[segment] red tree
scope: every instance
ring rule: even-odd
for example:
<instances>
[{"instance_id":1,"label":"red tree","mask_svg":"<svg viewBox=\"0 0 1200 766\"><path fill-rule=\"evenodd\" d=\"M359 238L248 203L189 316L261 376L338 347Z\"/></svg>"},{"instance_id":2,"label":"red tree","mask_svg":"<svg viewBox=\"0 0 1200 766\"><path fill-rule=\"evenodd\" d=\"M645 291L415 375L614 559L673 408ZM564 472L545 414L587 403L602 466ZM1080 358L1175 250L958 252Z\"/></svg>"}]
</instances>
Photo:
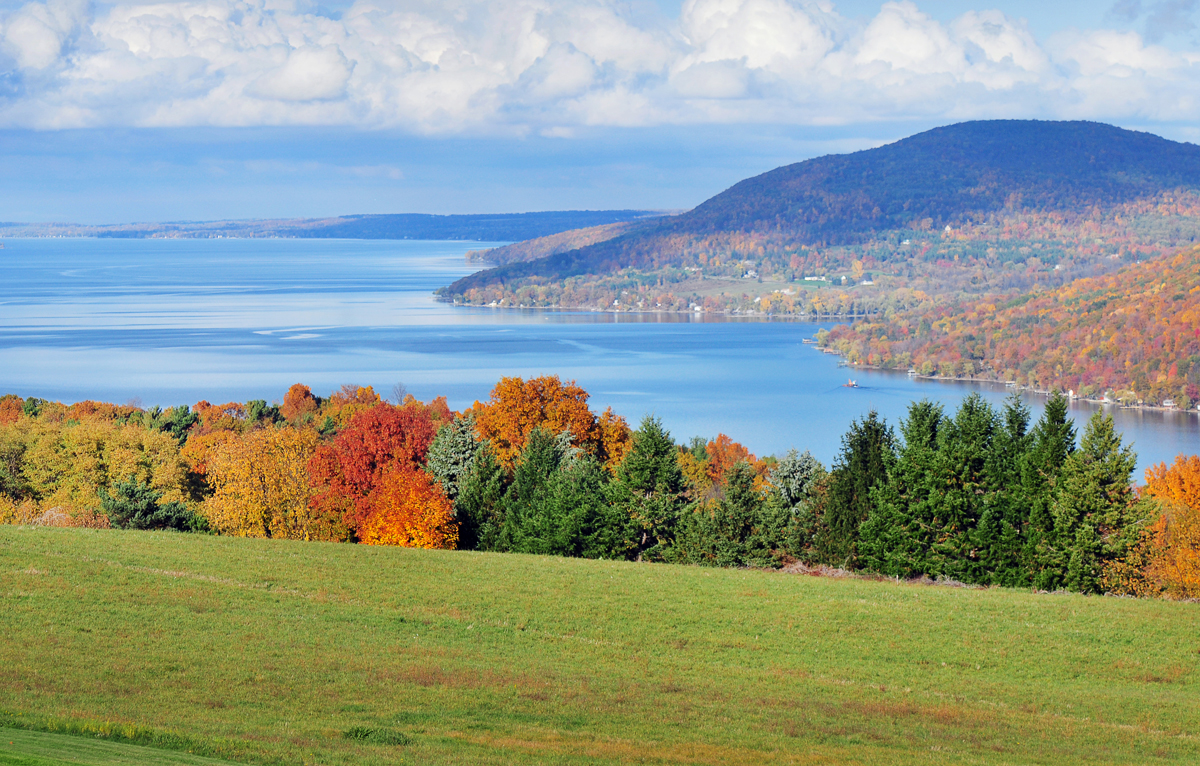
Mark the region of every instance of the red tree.
<instances>
[{"instance_id":1,"label":"red tree","mask_svg":"<svg viewBox=\"0 0 1200 766\"><path fill-rule=\"evenodd\" d=\"M321 446L309 462L309 474L317 491L313 501L324 509L343 508L348 526L357 531L370 513L368 498L388 468L420 468L436 433L433 419L427 411L413 407L396 408L386 404L380 404L356 414L331 444Z\"/></svg>"}]
</instances>

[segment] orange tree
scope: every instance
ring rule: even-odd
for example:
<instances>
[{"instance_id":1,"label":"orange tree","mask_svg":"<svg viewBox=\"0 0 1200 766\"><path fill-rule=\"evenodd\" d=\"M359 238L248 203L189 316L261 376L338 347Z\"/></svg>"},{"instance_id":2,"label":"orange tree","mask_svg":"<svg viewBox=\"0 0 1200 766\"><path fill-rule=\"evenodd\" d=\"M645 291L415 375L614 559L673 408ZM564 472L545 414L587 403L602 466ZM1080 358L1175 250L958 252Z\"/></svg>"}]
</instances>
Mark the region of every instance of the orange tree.
<instances>
[{"instance_id":1,"label":"orange tree","mask_svg":"<svg viewBox=\"0 0 1200 766\"><path fill-rule=\"evenodd\" d=\"M511 472L532 431L540 427L556 434L569 432L573 443L613 469L628 448L629 428L625 420L608 411L599 420L586 404L590 395L573 381L563 384L558 376L541 376L526 381L519 377L505 377L495 386L487 403L476 402L473 409L477 432L481 440L489 440L501 465Z\"/></svg>"},{"instance_id":2,"label":"orange tree","mask_svg":"<svg viewBox=\"0 0 1200 766\"><path fill-rule=\"evenodd\" d=\"M1161 512L1143 532L1138 543L1123 560L1114 563L1105 573L1105 586L1116 592L1142 596L1164 595L1170 598L1200 598L1200 457L1179 455L1171 468L1162 463L1148 469L1142 495L1159 501Z\"/></svg>"},{"instance_id":3,"label":"orange tree","mask_svg":"<svg viewBox=\"0 0 1200 766\"><path fill-rule=\"evenodd\" d=\"M394 464L385 471L367 499L369 513L359 531L359 540L365 544L423 548L454 549L458 541L458 531L451 504L438 484L423 471L410 465Z\"/></svg>"}]
</instances>

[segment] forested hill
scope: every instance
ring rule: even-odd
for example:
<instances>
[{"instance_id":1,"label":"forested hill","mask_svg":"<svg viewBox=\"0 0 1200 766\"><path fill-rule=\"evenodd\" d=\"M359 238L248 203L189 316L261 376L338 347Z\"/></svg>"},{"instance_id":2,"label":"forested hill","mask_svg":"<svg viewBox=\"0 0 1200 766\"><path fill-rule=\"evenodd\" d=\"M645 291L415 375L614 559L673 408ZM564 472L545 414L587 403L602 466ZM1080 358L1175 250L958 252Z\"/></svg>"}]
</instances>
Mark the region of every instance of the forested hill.
<instances>
[{"instance_id":1,"label":"forested hill","mask_svg":"<svg viewBox=\"0 0 1200 766\"><path fill-rule=\"evenodd\" d=\"M615 239L527 263L513 264L465 278L447 289L450 295L526 277L560 278L584 274L604 274L628 267L648 269L689 264L697 251L724 255L723 261L751 256L758 250L855 245L894 231L933 231L978 223L996 216L1029 213L1066 216L1144 200L1169 191L1200 189L1200 146L1175 142L1148 134L1090 122L1003 121L966 122L931 130L879 148L843 155L833 155L785 166L741 182L682 215L650 221Z\"/></svg>"},{"instance_id":2,"label":"forested hill","mask_svg":"<svg viewBox=\"0 0 1200 766\"><path fill-rule=\"evenodd\" d=\"M1055 290L1030 292L1003 301L994 297L921 311L901 312L891 317L838 327L821 340L853 363L904 369L914 368L924 375L983 377L1046 389L1072 390L1079 396L1132 403L1165 404L1187 410L1200 404L1200 246L1183 252L1132 265L1103 276L1076 280Z\"/></svg>"}]
</instances>

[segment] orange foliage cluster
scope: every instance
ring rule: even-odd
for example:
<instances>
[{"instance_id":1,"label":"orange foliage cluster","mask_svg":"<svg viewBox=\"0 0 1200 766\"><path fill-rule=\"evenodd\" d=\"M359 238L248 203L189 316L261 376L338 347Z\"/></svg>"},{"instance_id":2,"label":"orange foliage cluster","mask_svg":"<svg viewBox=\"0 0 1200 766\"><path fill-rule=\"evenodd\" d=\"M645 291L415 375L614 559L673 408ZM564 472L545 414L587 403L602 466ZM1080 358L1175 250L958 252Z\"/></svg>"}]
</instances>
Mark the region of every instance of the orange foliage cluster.
<instances>
[{"instance_id":1,"label":"orange foliage cluster","mask_svg":"<svg viewBox=\"0 0 1200 766\"><path fill-rule=\"evenodd\" d=\"M1159 502L1161 512L1143 532L1140 540L1124 561L1120 561L1106 572L1107 585L1116 592L1142 596L1162 595L1171 598L1200 599L1200 457L1180 455L1169 469L1163 462L1146 472L1147 483L1141 494Z\"/></svg>"},{"instance_id":2,"label":"orange foliage cluster","mask_svg":"<svg viewBox=\"0 0 1200 766\"><path fill-rule=\"evenodd\" d=\"M23 400L18 396L11 394L7 394L0 397L0 424L5 424L14 423L22 413Z\"/></svg>"},{"instance_id":3,"label":"orange foliage cluster","mask_svg":"<svg viewBox=\"0 0 1200 766\"><path fill-rule=\"evenodd\" d=\"M438 483L432 480L425 472L413 467L394 465L385 471L367 499L369 510L366 519L359 532L359 539L366 544L424 548L453 549L458 541L458 531L451 504Z\"/></svg>"},{"instance_id":4,"label":"orange foliage cluster","mask_svg":"<svg viewBox=\"0 0 1200 766\"><path fill-rule=\"evenodd\" d=\"M625 420L608 409L598 418L587 406L588 394L573 381L563 384L557 376L542 376L526 381L518 377L505 377L495 386L487 403L476 402L473 408L479 438L489 440L501 464L511 471L531 432L540 427L555 433L570 433L572 443L595 457L611 471L621 460L631 445L631 432Z\"/></svg>"},{"instance_id":5,"label":"orange foliage cluster","mask_svg":"<svg viewBox=\"0 0 1200 766\"><path fill-rule=\"evenodd\" d=\"M1176 406L1193 406L1200 398L1200 256L1200 246L1178 254L1129 266L1109 275L1077 280L1051 292L1034 292L1013 300L987 299L965 305L896 315L893 319L835 328L825 342L853 363L916 369L922 373L952 377L971 376L1010 381L1043 389L1072 389L1084 397L1108 396L1128 403L1172 401Z\"/></svg>"}]
</instances>

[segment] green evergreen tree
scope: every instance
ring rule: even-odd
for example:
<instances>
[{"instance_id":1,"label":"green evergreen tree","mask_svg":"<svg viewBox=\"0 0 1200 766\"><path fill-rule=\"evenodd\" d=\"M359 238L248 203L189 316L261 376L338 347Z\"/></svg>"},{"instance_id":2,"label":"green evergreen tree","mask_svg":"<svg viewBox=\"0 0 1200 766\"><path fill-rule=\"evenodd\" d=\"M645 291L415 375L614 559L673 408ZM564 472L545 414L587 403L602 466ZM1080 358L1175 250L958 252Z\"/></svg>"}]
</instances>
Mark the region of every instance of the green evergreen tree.
<instances>
[{"instance_id":1,"label":"green evergreen tree","mask_svg":"<svg viewBox=\"0 0 1200 766\"><path fill-rule=\"evenodd\" d=\"M762 515L764 497L754 485L755 471L742 460L729 468L725 478L724 497L715 504L696 509L686 514L669 557L676 562L726 567L751 565L766 566L772 563L771 551L762 545L762 538L756 534Z\"/></svg>"},{"instance_id":2,"label":"green evergreen tree","mask_svg":"<svg viewBox=\"0 0 1200 766\"><path fill-rule=\"evenodd\" d=\"M485 441L479 445L471 465L459 481L457 497L454 502L455 515L459 525L459 548L464 549L491 550L495 548L503 516L502 502L508 486L506 474L489 442Z\"/></svg>"},{"instance_id":3,"label":"green evergreen tree","mask_svg":"<svg viewBox=\"0 0 1200 766\"><path fill-rule=\"evenodd\" d=\"M99 491L102 512L108 517L112 527L124 529L151 530L169 529L183 531L206 531L208 527L204 518L192 512L185 503L176 501L167 503L160 502L163 493L130 475L127 480L117 482L110 492L102 487Z\"/></svg>"},{"instance_id":4,"label":"green evergreen tree","mask_svg":"<svg viewBox=\"0 0 1200 766\"><path fill-rule=\"evenodd\" d=\"M911 403L907 417L900 423L901 443L894 459L887 462L888 479L872 489L872 508L860 531L860 566L890 576L910 577L931 572L930 552L936 540L935 525L940 506L943 476L941 445L946 418L942 406L927 400Z\"/></svg>"},{"instance_id":5,"label":"green evergreen tree","mask_svg":"<svg viewBox=\"0 0 1200 766\"><path fill-rule=\"evenodd\" d=\"M1047 589L1063 588L1084 593L1098 593L1101 574L1105 565L1123 556L1136 537L1139 523L1147 514L1130 483L1136 464L1136 456L1115 430L1112 418L1098 411L1088 422L1079 449L1067 457L1061 471L1061 487L1052 501L1053 535L1043 559L1047 565L1041 573L1040 587Z\"/></svg>"},{"instance_id":6,"label":"green evergreen tree","mask_svg":"<svg viewBox=\"0 0 1200 766\"><path fill-rule=\"evenodd\" d=\"M941 474L934 477L940 488L934 515L930 522L934 539L930 551L930 573L959 580L970 581L979 575L976 558L978 553L973 545L976 529L984 510L986 498L996 491L987 467L998 425L997 413L979 394L973 393L964 398L953 419L947 421L941 435Z\"/></svg>"},{"instance_id":7,"label":"green evergreen tree","mask_svg":"<svg viewBox=\"0 0 1200 766\"><path fill-rule=\"evenodd\" d=\"M811 558L818 519L817 513L820 491L827 474L820 462L807 451L800 453L792 449L781 459L770 474L771 489L762 508L762 518L756 531L761 549L772 551L773 558L780 562L784 559L807 560Z\"/></svg>"},{"instance_id":8,"label":"green evergreen tree","mask_svg":"<svg viewBox=\"0 0 1200 766\"><path fill-rule=\"evenodd\" d=\"M454 502L458 496L460 483L474 463L480 444L476 434L474 419L473 415L468 414L442 426L438 431L429 449L427 457L426 470L440 485L447 498Z\"/></svg>"},{"instance_id":9,"label":"green evergreen tree","mask_svg":"<svg viewBox=\"0 0 1200 766\"><path fill-rule=\"evenodd\" d=\"M846 566L856 566L859 525L867 519L872 508L871 490L887 480L887 466L894 457L894 439L892 431L873 410L864 419L853 421L848 433L844 435L841 452L831 472L830 484L821 526L817 536L816 548L821 559L827 563Z\"/></svg>"},{"instance_id":10,"label":"green evergreen tree","mask_svg":"<svg viewBox=\"0 0 1200 766\"><path fill-rule=\"evenodd\" d=\"M1018 394L1014 393L1006 400L985 469L992 488L984 498L983 511L972 539L972 546L976 553L971 563L970 581L1014 587L1026 583L1028 575L1023 559L1024 541L1022 531L1026 521L1027 505L1021 487L1023 467L1027 459L1030 441L1029 429L1030 413Z\"/></svg>"},{"instance_id":11,"label":"green evergreen tree","mask_svg":"<svg viewBox=\"0 0 1200 766\"><path fill-rule=\"evenodd\" d=\"M617 470L616 480L610 485L609 500L612 506L622 511L628 522L621 524L621 533L629 538L628 547L630 555L642 559L655 560L663 558L673 541L680 516L688 504L685 494L685 483L678 461L678 449L659 419L647 415L633 434L631 447Z\"/></svg>"},{"instance_id":12,"label":"green evergreen tree","mask_svg":"<svg viewBox=\"0 0 1200 766\"><path fill-rule=\"evenodd\" d=\"M1051 506L1059 490L1060 473L1067 459L1075 450L1076 434L1073 421L1067 418L1069 401L1060 391L1051 394L1042 417L1030 433L1028 451L1021 467L1021 494L1027 509L1022 529L1024 546L1023 556L1025 576L1024 582L1042 590L1055 589L1058 585L1061 562L1056 562L1053 546L1056 537Z\"/></svg>"}]
</instances>

